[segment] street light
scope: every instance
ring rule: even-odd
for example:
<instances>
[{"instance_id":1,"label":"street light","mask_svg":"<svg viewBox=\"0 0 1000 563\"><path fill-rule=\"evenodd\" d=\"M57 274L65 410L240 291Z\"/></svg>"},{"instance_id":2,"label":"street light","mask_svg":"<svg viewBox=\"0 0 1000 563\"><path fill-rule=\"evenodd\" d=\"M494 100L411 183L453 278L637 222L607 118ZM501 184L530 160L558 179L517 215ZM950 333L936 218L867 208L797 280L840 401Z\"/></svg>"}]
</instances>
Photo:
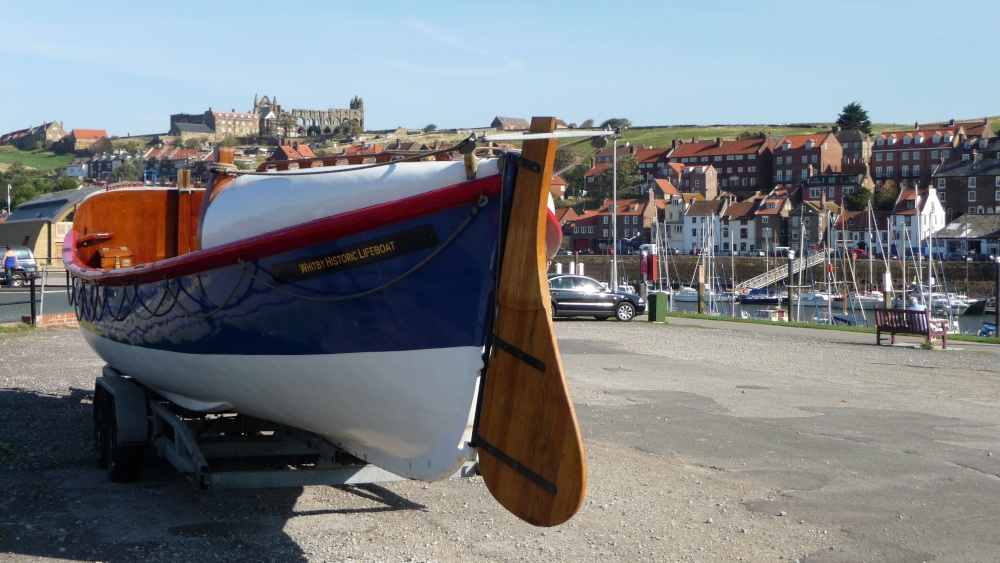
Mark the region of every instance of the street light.
<instances>
[{"instance_id":1,"label":"street light","mask_svg":"<svg viewBox=\"0 0 1000 563\"><path fill-rule=\"evenodd\" d=\"M617 228L617 140L619 139L622 129L617 128L613 137L613 191L612 214L612 274L611 287L612 291L617 291L618 287L617 280L618 275L617 268L618 253Z\"/></svg>"},{"instance_id":2,"label":"street light","mask_svg":"<svg viewBox=\"0 0 1000 563\"><path fill-rule=\"evenodd\" d=\"M11 203L10 194L11 188L12 188L10 184L8 184L7 189L7 215L9 216L11 212Z\"/></svg>"},{"instance_id":3,"label":"street light","mask_svg":"<svg viewBox=\"0 0 1000 563\"><path fill-rule=\"evenodd\" d=\"M793 312L793 266L796 253L792 248L787 251L788 261L788 271L787 292L787 303L788 317L789 321L794 321Z\"/></svg>"}]
</instances>

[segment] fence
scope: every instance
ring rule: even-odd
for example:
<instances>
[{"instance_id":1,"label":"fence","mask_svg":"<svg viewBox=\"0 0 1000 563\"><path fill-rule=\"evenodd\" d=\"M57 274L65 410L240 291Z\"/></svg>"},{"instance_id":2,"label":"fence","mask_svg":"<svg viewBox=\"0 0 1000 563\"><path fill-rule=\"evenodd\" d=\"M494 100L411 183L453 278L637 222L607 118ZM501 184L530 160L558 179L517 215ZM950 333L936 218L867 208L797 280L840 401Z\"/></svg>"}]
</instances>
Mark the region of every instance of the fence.
<instances>
[{"instance_id":1,"label":"fence","mask_svg":"<svg viewBox=\"0 0 1000 563\"><path fill-rule=\"evenodd\" d=\"M21 321L32 326L43 326L47 327L64 326L76 326L76 313L60 313L48 315L43 314L45 295L60 294L65 292L65 288L60 286L55 289L48 289L54 286L50 280L65 277L65 270L59 268L45 267L37 274L27 278L28 285L27 300L22 300L0 303L0 307L17 306L27 306L29 314L21 316Z\"/></svg>"}]
</instances>

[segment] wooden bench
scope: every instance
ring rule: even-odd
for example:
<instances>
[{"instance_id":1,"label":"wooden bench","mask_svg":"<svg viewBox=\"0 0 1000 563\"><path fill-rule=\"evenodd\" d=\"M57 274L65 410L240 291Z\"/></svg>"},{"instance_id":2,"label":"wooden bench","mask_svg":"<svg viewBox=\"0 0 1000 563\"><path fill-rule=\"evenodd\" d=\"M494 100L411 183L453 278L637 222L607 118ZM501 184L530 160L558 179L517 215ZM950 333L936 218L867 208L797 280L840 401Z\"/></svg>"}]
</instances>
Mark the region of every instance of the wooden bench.
<instances>
[{"instance_id":1,"label":"wooden bench","mask_svg":"<svg viewBox=\"0 0 1000 563\"><path fill-rule=\"evenodd\" d=\"M893 309L875 308L875 317L877 344L881 345L883 339L882 332L888 332L891 344L895 344L895 334L907 334L925 337L928 342L932 341L935 336L941 336L942 350L947 348L947 321L942 319L931 319L929 310L920 311L901 309Z\"/></svg>"}]
</instances>

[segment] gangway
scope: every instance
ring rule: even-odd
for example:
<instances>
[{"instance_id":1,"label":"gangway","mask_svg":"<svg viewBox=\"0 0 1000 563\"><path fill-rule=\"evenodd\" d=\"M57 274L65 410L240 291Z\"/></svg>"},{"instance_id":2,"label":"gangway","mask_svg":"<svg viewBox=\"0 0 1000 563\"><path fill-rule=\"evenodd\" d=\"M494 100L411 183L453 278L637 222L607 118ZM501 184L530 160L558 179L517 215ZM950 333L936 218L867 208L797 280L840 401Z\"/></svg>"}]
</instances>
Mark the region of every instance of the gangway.
<instances>
[{"instance_id":1,"label":"gangway","mask_svg":"<svg viewBox=\"0 0 1000 563\"><path fill-rule=\"evenodd\" d=\"M788 278L788 265L786 260L785 264L776 267L762 274L749 279L738 284L749 289L759 289L771 285ZM793 274L798 272L804 269L812 267L823 262L825 258L824 252L816 252L810 254L808 258L801 257L793 259Z\"/></svg>"}]
</instances>

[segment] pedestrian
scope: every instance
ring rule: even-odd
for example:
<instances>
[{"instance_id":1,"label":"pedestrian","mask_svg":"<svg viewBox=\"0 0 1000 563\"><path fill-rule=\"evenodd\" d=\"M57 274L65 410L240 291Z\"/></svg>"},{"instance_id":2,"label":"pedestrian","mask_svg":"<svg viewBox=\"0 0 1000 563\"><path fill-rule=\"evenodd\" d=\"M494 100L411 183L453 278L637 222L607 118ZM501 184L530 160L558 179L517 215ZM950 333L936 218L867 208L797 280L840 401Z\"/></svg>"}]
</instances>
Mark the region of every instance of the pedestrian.
<instances>
[{"instance_id":1,"label":"pedestrian","mask_svg":"<svg viewBox=\"0 0 1000 563\"><path fill-rule=\"evenodd\" d=\"M7 287L12 289L13 285L14 271L17 266L17 258L15 253L10 245L6 245L6 251L3 255L3 259L2 259L6 280Z\"/></svg>"},{"instance_id":2,"label":"pedestrian","mask_svg":"<svg viewBox=\"0 0 1000 563\"><path fill-rule=\"evenodd\" d=\"M917 298L911 296L908 300L909 306L908 304L907 310L918 311L926 311L926 307L922 304L918 302Z\"/></svg>"}]
</instances>

